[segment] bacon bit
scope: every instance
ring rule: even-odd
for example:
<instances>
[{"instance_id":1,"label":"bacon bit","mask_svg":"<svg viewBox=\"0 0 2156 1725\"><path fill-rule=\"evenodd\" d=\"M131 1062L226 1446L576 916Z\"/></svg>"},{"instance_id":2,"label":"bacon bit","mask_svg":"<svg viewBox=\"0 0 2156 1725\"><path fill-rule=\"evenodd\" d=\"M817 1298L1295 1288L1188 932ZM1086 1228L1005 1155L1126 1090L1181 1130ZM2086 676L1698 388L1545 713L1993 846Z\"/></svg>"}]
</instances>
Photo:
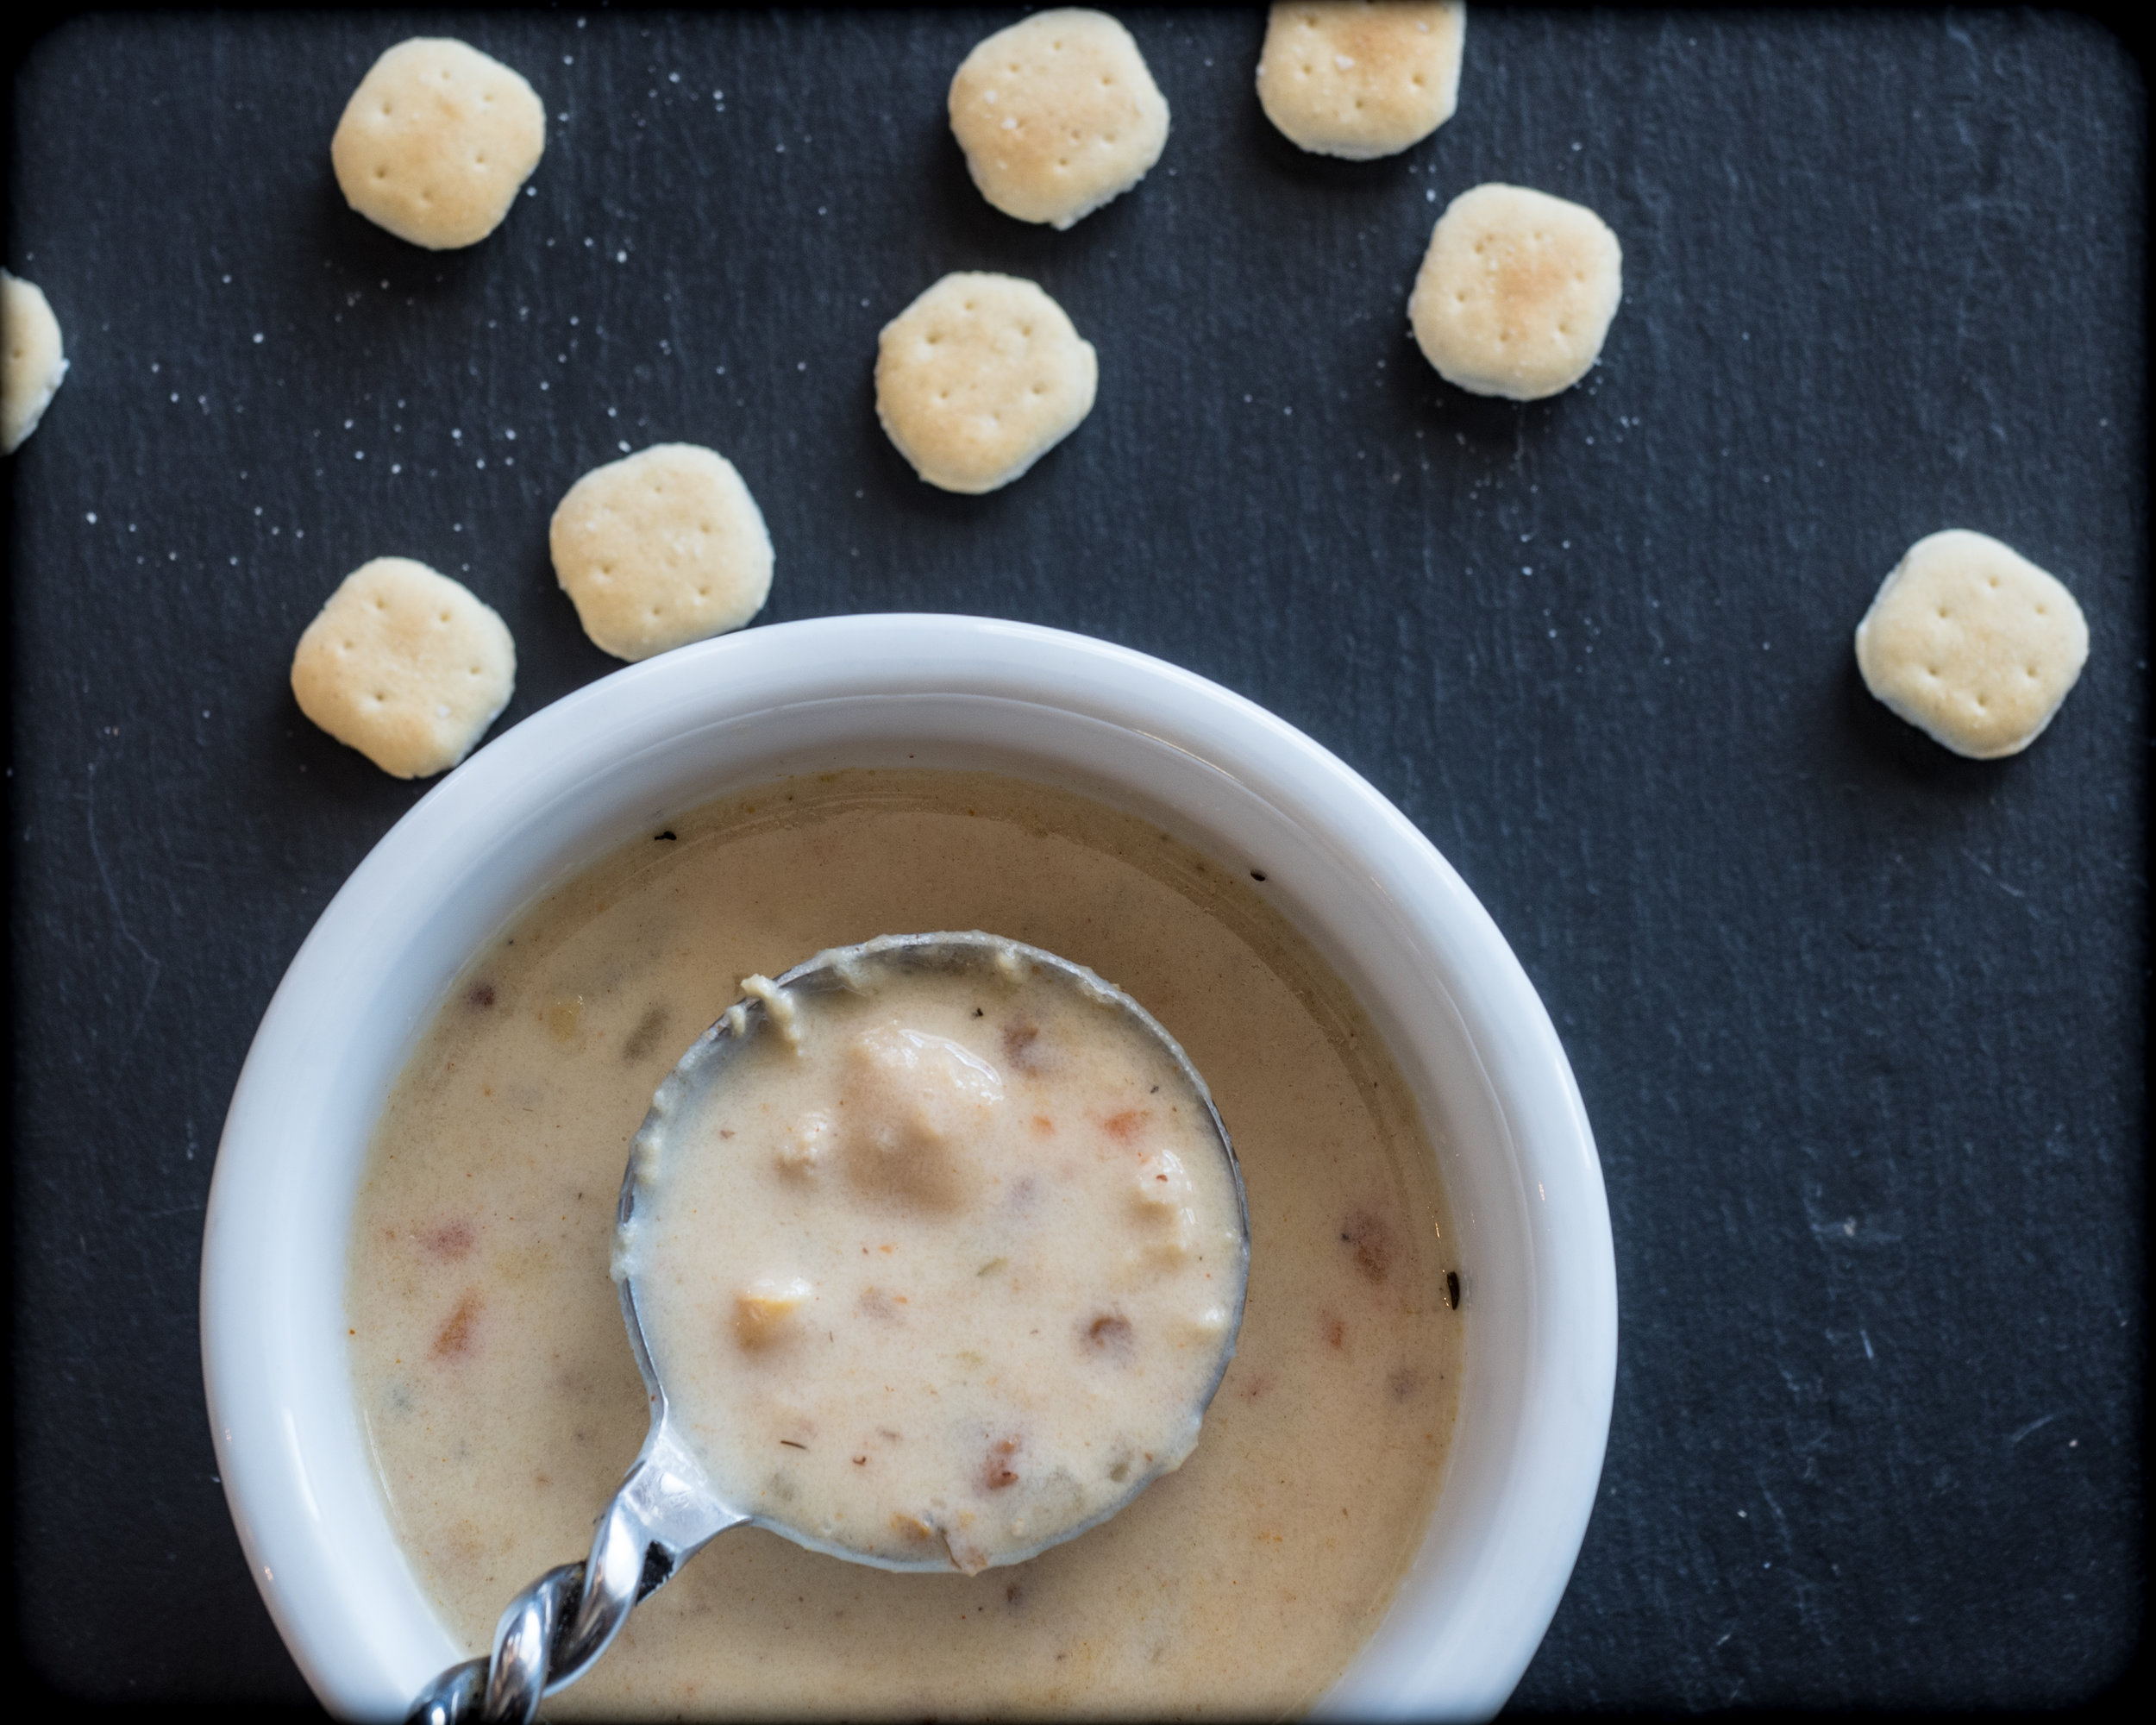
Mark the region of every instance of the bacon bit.
<instances>
[{"instance_id":1,"label":"bacon bit","mask_svg":"<svg viewBox=\"0 0 2156 1725\"><path fill-rule=\"evenodd\" d=\"M1044 1137L1054 1135L1056 1129L1053 1120L1048 1116L1037 1114L1031 1117L1031 1125L1035 1132Z\"/></svg>"},{"instance_id":2,"label":"bacon bit","mask_svg":"<svg viewBox=\"0 0 2156 1725\"><path fill-rule=\"evenodd\" d=\"M1146 1117L1144 1110L1124 1110L1102 1120L1103 1130L1119 1143L1128 1144L1136 1138Z\"/></svg>"},{"instance_id":3,"label":"bacon bit","mask_svg":"<svg viewBox=\"0 0 2156 1725\"><path fill-rule=\"evenodd\" d=\"M1132 1327L1127 1319L1112 1314L1104 1314L1094 1317L1085 1332L1086 1341L1095 1352L1112 1354L1119 1358L1127 1359L1131 1351L1133 1338Z\"/></svg>"},{"instance_id":4,"label":"bacon bit","mask_svg":"<svg viewBox=\"0 0 2156 1725\"><path fill-rule=\"evenodd\" d=\"M473 985L468 992L467 997L467 1003L474 1008L480 1009L491 1008L496 1003L496 990L491 982L483 981Z\"/></svg>"},{"instance_id":5,"label":"bacon bit","mask_svg":"<svg viewBox=\"0 0 2156 1725\"><path fill-rule=\"evenodd\" d=\"M1007 1437L991 1444L981 1477L984 1488L989 1490L999 1490L1019 1482L1020 1475L1008 1465L1020 1447L1018 1439Z\"/></svg>"},{"instance_id":6,"label":"bacon bit","mask_svg":"<svg viewBox=\"0 0 2156 1725\"><path fill-rule=\"evenodd\" d=\"M463 1358L474 1351L472 1333L482 1303L481 1295L475 1289L464 1295L435 1338L430 1350L435 1358Z\"/></svg>"},{"instance_id":7,"label":"bacon bit","mask_svg":"<svg viewBox=\"0 0 2156 1725\"><path fill-rule=\"evenodd\" d=\"M853 1458L853 1465L865 1466L868 1461L868 1457L864 1455Z\"/></svg>"},{"instance_id":8,"label":"bacon bit","mask_svg":"<svg viewBox=\"0 0 2156 1725\"><path fill-rule=\"evenodd\" d=\"M891 1515L889 1525L893 1532L909 1539L924 1542L936 1538L935 1529L918 1517L901 1512L895 1512Z\"/></svg>"},{"instance_id":9,"label":"bacon bit","mask_svg":"<svg viewBox=\"0 0 2156 1725\"><path fill-rule=\"evenodd\" d=\"M1335 1315L1325 1314L1325 1334L1327 1344L1335 1350L1344 1348L1346 1333L1344 1322Z\"/></svg>"},{"instance_id":10,"label":"bacon bit","mask_svg":"<svg viewBox=\"0 0 2156 1725\"><path fill-rule=\"evenodd\" d=\"M1032 1046L1040 1034L1038 1025L1012 1021L1003 1027L1001 1039L1006 1057L1021 1070L1030 1072L1037 1070Z\"/></svg>"},{"instance_id":11,"label":"bacon bit","mask_svg":"<svg viewBox=\"0 0 2156 1725\"><path fill-rule=\"evenodd\" d=\"M475 1242L475 1230L467 1220L455 1219L428 1232L423 1238L423 1244L429 1255L444 1259L461 1259L468 1254Z\"/></svg>"},{"instance_id":12,"label":"bacon bit","mask_svg":"<svg viewBox=\"0 0 2156 1725\"><path fill-rule=\"evenodd\" d=\"M1392 1230L1385 1220L1367 1210L1355 1212L1343 1224L1339 1239L1352 1247L1357 1269L1372 1284L1382 1284L1388 1276L1395 1250Z\"/></svg>"}]
</instances>

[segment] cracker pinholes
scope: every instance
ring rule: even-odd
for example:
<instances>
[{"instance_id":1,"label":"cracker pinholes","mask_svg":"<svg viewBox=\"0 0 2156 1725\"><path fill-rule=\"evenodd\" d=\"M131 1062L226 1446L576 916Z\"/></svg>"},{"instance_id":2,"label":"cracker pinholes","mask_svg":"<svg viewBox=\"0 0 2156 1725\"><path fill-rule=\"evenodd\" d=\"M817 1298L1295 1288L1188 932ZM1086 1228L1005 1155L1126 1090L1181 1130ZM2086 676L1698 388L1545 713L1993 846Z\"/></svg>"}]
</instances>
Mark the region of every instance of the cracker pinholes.
<instances>
[{"instance_id":1,"label":"cracker pinholes","mask_svg":"<svg viewBox=\"0 0 2156 1725\"><path fill-rule=\"evenodd\" d=\"M1621 248L1611 229L1591 210L1532 189L1493 183L1477 186L1455 198L1438 221L1409 301L1409 317L1420 348L1442 377L1470 392L1529 401L1557 393L1581 380L1595 361L1621 297Z\"/></svg>"},{"instance_id":2,"label":"cracker pinholes","mask_svg":"<svg viewBox=\"0 0 2156 1725\"><path fill-rule=\"evenodd\" d=\"M418 38L397 44L378 58L348 101L331 143L332 161L339 185L352 209L404 241L432 250L475 244L499 225L544 150L546 122L543 104L522 75L460 41Z\"/></svg>"},{"instance_id":3,"label":"cracker pinholes","mask_svg":"<svg viewBox=\"0 0 2156 1725\"><path fill-rule=\"evenodd\" d=\"M1133 40L1119 22L1087 9L1062 9L1037 14L982 40L961 64L950 89L948 105L950 123L978 189L992 205L1014 217L1063 229L1135 185L1163 154L1169 128L1169 108Z\"/></svg>"},{"instance_id":4,"label":"cracker pinholes","mask_svg":"<svg viewBox=\"0 0 2156 1725\"><path fill-rule=\"evenodd\" d=\"M291 668L291 685L299 706L311 721L396 777L409 779L439 774L462 760L508 702L513 691L516 661L513 640L500 617L460 583L413 560L384 556L365 564L347 577L299 640Z\"/></svg>"},{"instance_id":5,"label":"cracker pinholes","mask_svg":"<svg viewBox=\"0 0 2156 1725\"><path fill-rule=\"evenodd\" d=\"M558 580L575 605L586 635L605 651L632 662L743 626L762 607L769 591L775 559L759 507L732 464L708 448L664 443L586 473L564 496L551 519L550 548Z\"/></svg>"},{"instance_id":6,"label":"cracker pinholes","mask_svg":"<svg viewBox=\"0 0 2156 1725\"><path fill-rule=\"evenodd\" d=\"M947 490L968 494L988 492L1015 480L1081 423L1094 405L1098 358L1057 304L1031 281L999 274L963 273L948 275L926 291L881 330L875 374L878 416L892 441L924 480Z\"/></svg>"},{"instance_id":7,"label":"cracker pinholes","mask_svg":"<svg viewBox=\"0 0 2156 1725\"><path fill-rule=\"evenodd\" d=\"M1467 9L1462 3L1404 3L1404 0L1306 0L1273 5L1257 72L1257 91L1266 116L1282 134L1305 151L1352 160L1369 160L1399 153L1426 138L1453 114L1457 103Z\"/></svg>"},{"instance_id":8,"label":"cracker pinholes","mask_svg":"<svg viewBox=\"0 0 2156 1725\"><path fill-rule=\"evenodd\" d=\"M0 269L0 343L4 343L4 368L0 370L0 453L11 454L31 435L58 389L68 367L58 322L42 291L35 285Z\"/></svg>"},{"instance_id":9,"label":"cracker pinholes","mask_svg":"<svg viewBox=\"0 0 2156 1725\"><path fill-rule=\"evenodd\" d=\"M2090 646L2086 620L2073 596L2057 579L1995 539L1971 530L1949 529L1919 540L1886 578L1855 634L1856 657L1866 687L1878 700L1950 750L1974 759L1994 759L2024 750L2046 726L2081 674Z\"/></svg>"}]
</instances>

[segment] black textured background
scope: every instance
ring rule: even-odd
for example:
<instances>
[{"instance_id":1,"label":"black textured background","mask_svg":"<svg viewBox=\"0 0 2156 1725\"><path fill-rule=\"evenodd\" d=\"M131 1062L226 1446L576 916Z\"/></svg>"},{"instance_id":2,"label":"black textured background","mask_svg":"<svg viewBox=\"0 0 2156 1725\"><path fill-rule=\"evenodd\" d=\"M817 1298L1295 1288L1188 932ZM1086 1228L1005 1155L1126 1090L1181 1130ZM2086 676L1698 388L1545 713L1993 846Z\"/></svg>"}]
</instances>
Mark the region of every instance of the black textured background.
<instances>
[{"instance_id":1,"label":"black textured background","mask_svg":"<svg viewBox=\"0 0 2156 1725\"><path fill-rule=\"evenodd\" d=\"M1547 1000L1576 1066L1607 1169L1623 1307L1617 1400L1604 1486L1570 1590L1517 1699L1524 1706L2045 1703L2100 1692L2142 1638L2148 617L2143 75L2119 41L2071 15L1515 13L1475 11L1457 117L1407 156L1359 166L1302 156L1268 128L1250 92L1260 13L1128 14L1175 116L1166 157L1139 190L1062 235L1004 219L975 194L942 116L950 72L1002 14L193 16L78 19L30 51L15 82L6 260L50 294L75 368L11 469L15 1634L35 1672L81 1697L303 1697L248 1577L213 1474L194 1324L200 1220L223 1107L258 1016L311 919L416 796L304 723L285 681L291 643L346 570L394 551L456 574L507 618L520 649L514 720L608 669L552 582L545 525L567 485L622 448L686 438L730 455L763 505L779 554L769 619L904 607L996 614L1095 633L1181 662L1267 705L1345 756L1419 822L1487 902ZM2090 614L2092 658L2056 724L2027 756L1986 765L1952 758L1871 702L1853 670L1849 631L1909 542L1947 524L1993 532L2063 577ZM1000 268L1040 279L1100 352L1096 411L1022 483L975 500L918 484L876 428L869 374L877 328L939 273ZM1593 204L1623 240L1626 295L1599 369L1567 396L1522 408L1443 386L1405 336L1404 298L1441 204L1483 179L1518 180ZM535 193L479 248L435 257L395 242L342 207L325 147L342 102L376 52L410 33L461 34L526 72L555 116Z\"/></svg>"}]
</instances>

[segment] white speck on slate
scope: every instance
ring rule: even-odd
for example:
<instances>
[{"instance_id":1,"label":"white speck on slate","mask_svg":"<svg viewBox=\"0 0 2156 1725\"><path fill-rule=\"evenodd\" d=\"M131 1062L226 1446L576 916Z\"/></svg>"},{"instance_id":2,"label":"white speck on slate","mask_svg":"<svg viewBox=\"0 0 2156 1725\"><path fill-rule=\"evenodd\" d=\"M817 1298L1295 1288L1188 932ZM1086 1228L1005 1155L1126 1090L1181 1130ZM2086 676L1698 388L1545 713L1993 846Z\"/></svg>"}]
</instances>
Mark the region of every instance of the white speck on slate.
<instances>
[{"instance_id":1,"label":"white speck on slate","mask_svg":"<svg viewBox=\"0 0 2156 1725\"><path fill-rule=\"evenodd\" d=\"M624 440L617 442L617 448L624 453L628 453L631 448L629 442Z\"/></svg>"},{"instance_id":2,"label":"white speck on slate","mask_svg":"<svg viewBox=\"0 0 2156 1725\"><path fill-rule=\"evenodd\" d=\"M95 524L98 518L97 514L94 511L86 512L85 520L91 524Z\"/></svg>"},{"instance_id":3,"label":"white speck on slate","mask_svg":"<svg viewBox=\"0 0 2156 1725\"><path fill-rule=\"evenodd\" d=\"M264 334L260 332L256 332L252 338L254 344L262 344L265 339Z\"/></svg>"},{"instance_id":4,"label":"white speck on slate","mask_svg":"<svg viewBox=\"0 0 2156 1725\"><path fill-rule=\"evenodd\" d=\"M618 250L617 254L617 264L625 264L627 258L626 250Z\"/></svg>"}]
</instances>

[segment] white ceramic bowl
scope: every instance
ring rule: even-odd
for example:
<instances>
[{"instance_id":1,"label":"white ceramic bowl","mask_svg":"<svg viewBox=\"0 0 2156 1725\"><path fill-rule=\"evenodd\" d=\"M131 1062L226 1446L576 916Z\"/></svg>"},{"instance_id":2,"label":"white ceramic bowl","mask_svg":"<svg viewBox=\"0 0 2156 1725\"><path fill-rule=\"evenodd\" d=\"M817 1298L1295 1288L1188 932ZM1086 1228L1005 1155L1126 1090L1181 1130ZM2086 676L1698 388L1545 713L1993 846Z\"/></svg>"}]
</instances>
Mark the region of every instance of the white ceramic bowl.
<instances>
[{"instance_id":1,"label":"white ceramic bowl","mask_svg":"<svg viewBox=\"0 0 2156 1725\"><path fill-rule=\"evenodd\" d=\"M1600 1167L1576 1085L1547 1014L1495 925L1452 869L1402 814L1336 757L1255 705L1167 663L1086 637L985 618L884 615L795 622L720 638L627 668L561 700L495 739L418 802L351 875L298 952L266 1013L234 1093L206 1219L201 1307L206 1388L225 1491L254 1573L285 1641L323 1703L342 1716L398 1717L423 1683L461 1655L413 1581L383 1514L348 1378L342 1287L352 1206L373 1120L408 1053L467 957L538 893L668 814L787 772L897 763L1004 769L1094 794L1152 819L1226 863L1265 867L1271 895L1355 990L1387 1038L1432 1129L1458 1230L1470 1337L1466 1380L1447 1481L1416 1565L1373 1640L1320 1705L1351 1716L1487 1716L1505 1701L1543 1635L1573 1565L1598 1484L1614 1388L1616 1309L1612 1246Z\"/></svg>"}]
</instances>

